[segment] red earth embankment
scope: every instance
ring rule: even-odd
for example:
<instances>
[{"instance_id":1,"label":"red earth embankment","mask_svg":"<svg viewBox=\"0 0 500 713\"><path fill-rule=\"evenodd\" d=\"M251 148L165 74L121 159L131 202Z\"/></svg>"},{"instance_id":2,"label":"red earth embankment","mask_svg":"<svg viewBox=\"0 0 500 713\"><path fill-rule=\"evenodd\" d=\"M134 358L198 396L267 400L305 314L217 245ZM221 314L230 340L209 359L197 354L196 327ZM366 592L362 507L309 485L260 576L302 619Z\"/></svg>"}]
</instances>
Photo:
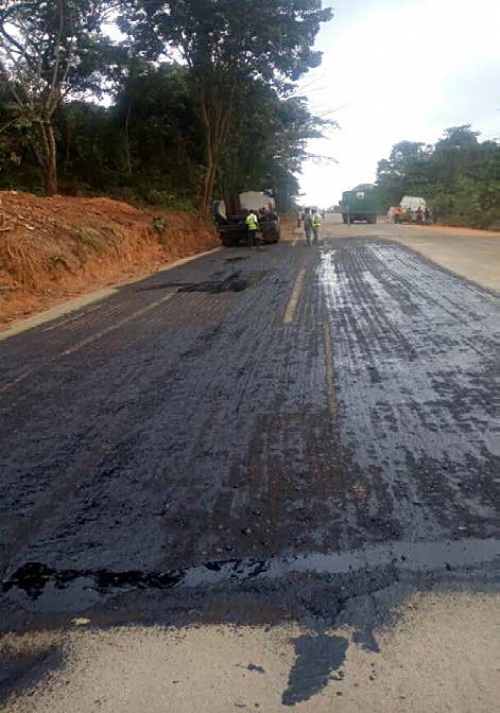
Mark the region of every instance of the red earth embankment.
<instances>
[{"instance_id":1,"label":"red earth embankment","mask_svg":"<svg viewBox=\"0 0 500 713\"><path fill-rule=\"evenodd\" d=\"M79 198L58 196L46 198L15 192L0 192L0 326L4 326L29 314L49 307L68 298L149 273L174 260L192 255L218 245L219 241L211 225L186 212L139 209L128 204L106 198Z\"/></svg>"}]
</instances>

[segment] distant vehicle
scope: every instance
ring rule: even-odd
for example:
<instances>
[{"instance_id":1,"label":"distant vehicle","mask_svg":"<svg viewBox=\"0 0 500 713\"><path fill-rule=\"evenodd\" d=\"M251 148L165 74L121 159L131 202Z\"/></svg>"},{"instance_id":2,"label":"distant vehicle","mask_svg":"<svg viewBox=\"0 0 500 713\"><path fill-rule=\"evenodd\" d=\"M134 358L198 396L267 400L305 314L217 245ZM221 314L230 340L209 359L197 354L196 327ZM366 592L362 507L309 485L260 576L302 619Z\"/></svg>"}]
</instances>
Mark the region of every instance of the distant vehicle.
<instances>
[{"instance_id":1,"label":"distant vehicle","mask_svg":"<svg viewBox=\"0 0 500 713\"><path fill-rule=\"evenodd\" d=\"M404 196L400 202L399 207L394 210L393 215L394 222L399 223L409 223L422 222L427 208L427 204L425 198L414 196Z\"/></svg>"},{"instance_id":2,"label":"distant vehicle","mask_svg":"<svg viewBox=\"0 0 500 713\"><path fill-rule=\"evenodd\" d=\"M222 244L227 247L235 246L249 238L245 219L247 211L252 210L256 211L264 243L277 243L281 236L281 229L274 196L273 191L249 191L247 192L233 192L228 194L224 200L214 201L212 205L212 212Z\"/></svg>"},{"instance_id":3,"label":"distant vehicle","mask_svg":"<svg viewBox=\"0 0 500 713\"><path fill-rule=\"evenodd\" d=\"M399 206L405 211L416 212L420 207L424 212L427 206L426 201L423 197L409 196L403 196Z\"/></svg>"},{"instance_id":4,"label":"distant vehicle","mask_svg":"<svg viewBox=\"0 0 500 713\"><path fill-rule=\"evenodd\" d=\"M372 224L376 224L380 201L377 187L371 184L363 184L350 191L346 191L342 195L341 207L343 223L347 224L350 222L365 222Z\"/></svg>"}]
</instances>

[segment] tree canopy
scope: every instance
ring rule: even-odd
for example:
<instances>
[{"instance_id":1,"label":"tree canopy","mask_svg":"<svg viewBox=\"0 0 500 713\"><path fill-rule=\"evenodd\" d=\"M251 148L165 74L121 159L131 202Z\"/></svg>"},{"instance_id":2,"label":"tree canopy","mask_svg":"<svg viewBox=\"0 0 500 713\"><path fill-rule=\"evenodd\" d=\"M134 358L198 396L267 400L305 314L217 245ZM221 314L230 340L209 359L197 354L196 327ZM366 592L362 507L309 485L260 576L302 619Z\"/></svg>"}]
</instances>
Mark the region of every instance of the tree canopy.
<instances>
[{"instance_id":1,"label":"tree canopy","mask_svg":"<svg viewBox=\"0 0 500 713\"><path fill-rule=\"evenodd\" d=\"M18 2L14 0L0 9L0 59L2 71L1 80L4 89L11 99L9 106L12 125L25 130L37 162L43 173L45 191L50 194L57 191L57 150L54 132L53 118L62 101L73 92L92 90L99 93L101 72L108 46L101 33L101 27L108 5L102 0L59 0L47 1L23 0Z\"/></svg>"},{"instance_id":2,"label":"tree canopy","mask_svg":"<svg viewBox=\"0 0 500 713\"><path fill-rule=\"evenodd\" d=\"M472 129L471 125L462 125L445 129L443 136L434 146L419 142L403 141L394 146L388 159L381 160L378 165L378 181L386 206L397 205L404 194L423 196L427 200L438 220L451 224L487 227L500 222L500 145L495 141L480 141L480 134Z\"/></svg>"},{"instance_id":3,"label":"tree canopy","mask_svg":"<svg viewBox=\"0 0 500 713\"><path fill-rule=\"evenodd\" d=\"M312 115L305 100L292 96L296 80L322 60L313 43L322 24L331 18L331 10L323 9L321 0L179 0L167 3L160 0L15 0L0 12L0 186L15 186L52 193L73 183L77 190L116 192L156 201L195 200L206 211L214 192L232 188L278 187L286 202L297 189L296 175L306 154L306 139L318 136L325 123ZM120 32L106 32L112 23Z\"/></svg>"}]
</instances>

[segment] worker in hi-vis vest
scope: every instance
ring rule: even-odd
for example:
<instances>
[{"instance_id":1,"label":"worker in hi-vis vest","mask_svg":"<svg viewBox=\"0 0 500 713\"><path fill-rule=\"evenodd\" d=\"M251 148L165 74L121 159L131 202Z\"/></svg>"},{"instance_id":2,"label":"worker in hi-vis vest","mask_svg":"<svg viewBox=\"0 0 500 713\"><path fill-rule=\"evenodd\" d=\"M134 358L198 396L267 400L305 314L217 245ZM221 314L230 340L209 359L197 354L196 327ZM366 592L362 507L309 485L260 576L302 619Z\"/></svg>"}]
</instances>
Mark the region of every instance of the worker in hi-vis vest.
<instances>
[{"instance_id":1,"label":"worker in hi-vis vest","mask_svg":"<svg viewBox=\"0 0 500 713\"><path fill-rule=\"evenodd\" d=\"M257 232L259 231L259 227L258 220L256 212L252 209L250 209L246 217L245 221L249 238L252 245L257 245Z\"/></svg>"},{"instance_id":2,"label":"worker in hi-vis vest","mask_svg":"<svg viewBox=\"0 0 500 713\"><path fill-rule=\"evenodd\" d=\"M313 212L312 219L312 225L314 240L313 238L313 243L318 243L319 235L319 230L321 227L321 216L316 207Z\"/></svg>"}]
</instances>

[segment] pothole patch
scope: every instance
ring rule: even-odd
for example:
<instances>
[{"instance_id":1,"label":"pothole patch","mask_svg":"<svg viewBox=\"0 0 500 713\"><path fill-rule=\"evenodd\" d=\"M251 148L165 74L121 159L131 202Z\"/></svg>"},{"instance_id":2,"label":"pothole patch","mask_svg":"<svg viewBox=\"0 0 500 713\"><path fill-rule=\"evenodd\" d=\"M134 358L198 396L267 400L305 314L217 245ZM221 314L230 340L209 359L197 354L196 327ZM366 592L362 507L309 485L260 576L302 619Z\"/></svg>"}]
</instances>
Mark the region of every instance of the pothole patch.
<instances>
[{"instance_id":1,"label":"pothole patch","mask_svg":"<svg viewBox=\"0 0 500 713\"><path fill-rule=\"evenodd\" d=\"M241 292L247 289L248 285L247 281L240 277L240 273L235 273L220 281L207 281L196 283L187 284L178 289L178 293L187 293L200 292L212 294L218 294L228 292Z\"/></svg>"}]
</instances>

